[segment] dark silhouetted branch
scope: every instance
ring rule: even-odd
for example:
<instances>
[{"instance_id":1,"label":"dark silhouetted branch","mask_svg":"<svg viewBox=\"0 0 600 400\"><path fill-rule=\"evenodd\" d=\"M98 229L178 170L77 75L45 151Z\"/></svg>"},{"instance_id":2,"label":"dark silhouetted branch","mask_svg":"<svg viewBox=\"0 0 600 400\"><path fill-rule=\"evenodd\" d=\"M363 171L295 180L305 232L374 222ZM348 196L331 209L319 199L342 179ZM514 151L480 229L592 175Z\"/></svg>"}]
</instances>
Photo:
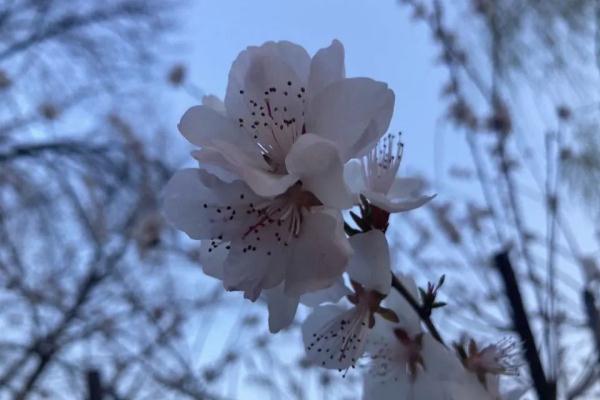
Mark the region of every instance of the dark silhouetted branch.
<instances>
[{"instance_id":1,"label":"dark silhouetted branch","mask_svg":"<svg viewBox=\"0 0 600 400\"><path fill-rule=\"evenodd\" d=\"M514 328L519 335L523 343L524 353L524 357L529 367L535 390L540 400L552 400L556 399L556 387L554 382L549 382L546 377L537 349L536 343L530 325L516 277L507 252L503 251L496 254L494 258L494 263L496 268L500 274L505 288L505 294L510 303Z\"/></svg>"}]
</instances>

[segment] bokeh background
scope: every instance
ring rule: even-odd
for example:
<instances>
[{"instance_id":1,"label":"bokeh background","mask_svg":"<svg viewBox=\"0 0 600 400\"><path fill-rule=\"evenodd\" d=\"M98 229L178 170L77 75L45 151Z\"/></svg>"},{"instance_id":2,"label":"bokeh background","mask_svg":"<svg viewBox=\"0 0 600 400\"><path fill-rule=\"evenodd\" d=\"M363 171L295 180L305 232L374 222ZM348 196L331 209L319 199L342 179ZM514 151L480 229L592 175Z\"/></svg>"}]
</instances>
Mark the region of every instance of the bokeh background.
<instances>
[{"instance_id":1,"label":"bokeh background","mask_svg":"<svg viewBox=\"0 0 600 400\"><path fill-rule=\"evenodd\" d=\"M243 48L270 40L288 40L303 45L311 54L338 38L345 46L347 76L366 76L387 82L397 95L391 130L403 132L405 151L401 174L419 176L437 199L419 212L393 217L389 236L394 248L394 271L413 275L421 287L446 275L442 296L447 305L433 315L446 337L459 341L468 336L486 342L517 335L501 281L490 260L502 248L510 252L547 376L557 382L559 399L591 399L600 397L600 342L598 245L600 66L600 5L594 0L501 1L489 0L309 0L299 1L59 0L3 0L0 4L0 374L0 399L314 399L360 399L361 367L345 376L313 368L303 357L299 326L306 310L300 310L297 322L286 332L268 335L264 304L245 302L238 293L225 293L218 282L203 275L197 260L199 244L170 228L160 215L161 189L176 169L191 165L190 146L176 130L181 114L209 94L224 96L230 64ZM520 377L507 384L530 384L526 364Z\"/></svg>"}]
</instances>

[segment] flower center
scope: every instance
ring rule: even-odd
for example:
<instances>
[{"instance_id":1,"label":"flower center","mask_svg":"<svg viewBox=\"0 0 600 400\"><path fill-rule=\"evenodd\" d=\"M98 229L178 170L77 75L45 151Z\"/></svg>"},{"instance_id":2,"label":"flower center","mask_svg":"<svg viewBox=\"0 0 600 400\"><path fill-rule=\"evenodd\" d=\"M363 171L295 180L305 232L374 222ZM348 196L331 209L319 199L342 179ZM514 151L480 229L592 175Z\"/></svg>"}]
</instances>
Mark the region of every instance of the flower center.
<instances>
[{"instance_id":1,"label":"flower center","mask_svg":"<svg viewBox=\"0 0 600 400\"><path fill-rule=\"evenodd\" d=\"M249 227L243 238L253 233L258 234L261 229L269 226L275 224L279 227L286 226L288 234L285 243L292 237L298 237L301 231L303 212L311 208L322 204L312 193L302 189L302 183L298 182L288 189L285 193L266 203L261 206L256 207L256 211L260 218L257 222ZM282 236L276 231L277 240Z\"/></svg>"},{"instance_id":2,"label":"flower center","mask_svg":"<svg viewBox=\"0 0 600 400\"><path fill-rule=\"evenodd\" d=\"M306 93L305 88L290 80L279 84L275 84L266 88L262 92L254 90L240 90L240 94L244 99L246 106L246 112L238 118L239 126L245 129L252 137L263 155L264 159L275 173L286 173L285 166L285 158L296 139L305 132L304 117L304 109Z\"/></svg>"},{"instance_id":3,"label":"flower center","mask_svg":"<svg viewBox=\"0 0 600 400\"><path fill-rule=\"evenodd\" d=\"M424 361L422 356L423 340L423 334L420 333L412 337L405 331L402 329L395 329L394 332L396 336L401 343L402 347L402 360L406 365L406 370L412 380L416 379L419 369L424 369Z\"/></svg>"}]
</instances>

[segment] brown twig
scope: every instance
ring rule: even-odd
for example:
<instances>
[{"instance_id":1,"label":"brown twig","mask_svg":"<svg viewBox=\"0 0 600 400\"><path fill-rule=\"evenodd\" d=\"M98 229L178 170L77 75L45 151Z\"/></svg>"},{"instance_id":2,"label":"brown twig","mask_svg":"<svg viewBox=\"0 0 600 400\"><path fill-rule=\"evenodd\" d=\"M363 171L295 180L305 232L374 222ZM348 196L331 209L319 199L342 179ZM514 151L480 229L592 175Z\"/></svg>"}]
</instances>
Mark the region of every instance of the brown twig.
<instances>
[{"instance_id":1,"label":"brown twig","mask_svg":"<svg viewBox=\"0 0 600 400\"><path fill-rule=\"evenodd\" d=\"M401 296L405 299L418 315L423 322L427 327L431 335L441 344L445 345L445 343L427 312L425 310L417 301L413 296L398 278L392 273L392 287L398 291Z\"/></svg>"}]
</instances>

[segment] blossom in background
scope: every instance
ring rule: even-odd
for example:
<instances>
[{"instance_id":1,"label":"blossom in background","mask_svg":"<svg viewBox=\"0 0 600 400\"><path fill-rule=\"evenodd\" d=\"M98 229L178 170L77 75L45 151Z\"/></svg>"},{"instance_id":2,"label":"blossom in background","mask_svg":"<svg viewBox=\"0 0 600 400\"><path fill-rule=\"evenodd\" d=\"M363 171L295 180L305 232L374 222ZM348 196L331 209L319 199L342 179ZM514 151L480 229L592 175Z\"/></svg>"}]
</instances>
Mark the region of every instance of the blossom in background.
<instances>
[{"instance_id":1,"label":"blossom in background","mask_svg":"<svg viewBox=\"0 0 600 400\"><path fill-rule=\"evenodd\" d=\"M520 353L518 345L514 340L507 338L480 349L474 340L470 340L465 350L462 346L456 346L465 368L465 374L455 382L451 390L456 399L477 400L481 399L500 400L518 400L525 394L526 388L518 387L506 392L501 392L500 376L518 376L521 364Z\"/></svg>"},{"instance_id":2,"label":"blossom in background","mask_svg":"<svg viewBox=\"0 0 600 400\"><path fill-rule=\"evenodd\" d=\"M222 280L226 289L244 291L246 297L256 301L264 288L269 306L271 331L277 331L291 322L301 295L330 287L344 272L351 250L343 230L341 210L352 206L353 200L343 178L343 165L348 159L366 154L388 127L394 104L394 94L385 84L366 78L345 78L343 46L335 40L329 47L318 51L312 59L303 48L288 42L269 42L259 47L250 47L241 53L232 65L225 101L210 96L203 99L203 105L193 107L184 114L179 125L180 132L192 143L201 147L193 153L201 168L178 171L165 188L165 213L169 221L195 239L203 239L201 255L205 272Z\"/></svg>"},{"instance_id":3,"label":"blossom in background","mask_svg":"<svg viewBox=\"0 0 600 400\"><path fill-rule=\"evenodd\" d=\"M450 399L447 394L448 386L463 368L457 357L430 335L422 331L419 317L405 300L393 290L386 299L385 304L397 314L399 320L396 324L382 319L376 326L367 345L367 352L370 362L364 376L363 399L368 400L406 399L415 400L425 399L432 400ZM418 298L416 284L408 277L399 277L403 284L415 298Z\"/></svg>"},{"instance_id":4,"label":"blossom in background","mask_svg":"<svg viewBox=\"0 0 600 400\"><path fill-rule=\"evenodd\" d=\"M381 302L389 292L391 287L390 255L384 232L373 230L368 232L354 235L349 239L354 252L348 266L348 273L353 290L346 296L352 306L348 308L336 305L326 305L315 308L312 313L305 321L302 328L303 336L307 357L317 365L327 368L343 370L353 366L362 355L368 334L375 325L375 314L379 315L388 320L398 321L394 312L382 306Z\"/></svg>"},{"instance_id":5,"label":"blossom in background","mask_svg":"<svg viewBox=\"0 0 600 400\"><path fill-rule=\"evenodd\" d=\"M422 195L424 184L422 180L417 178L401 178L397 176L403 153L403 146L399 135L388 134L379 141L378 145L374 147L363 158L350 160L345 167L344 173L345 179L355 196L355 203L359 202L358 198L361 194L373 205L390 213L408 211L420 207L436 196Z\"/></svg>"}]
</instances>

